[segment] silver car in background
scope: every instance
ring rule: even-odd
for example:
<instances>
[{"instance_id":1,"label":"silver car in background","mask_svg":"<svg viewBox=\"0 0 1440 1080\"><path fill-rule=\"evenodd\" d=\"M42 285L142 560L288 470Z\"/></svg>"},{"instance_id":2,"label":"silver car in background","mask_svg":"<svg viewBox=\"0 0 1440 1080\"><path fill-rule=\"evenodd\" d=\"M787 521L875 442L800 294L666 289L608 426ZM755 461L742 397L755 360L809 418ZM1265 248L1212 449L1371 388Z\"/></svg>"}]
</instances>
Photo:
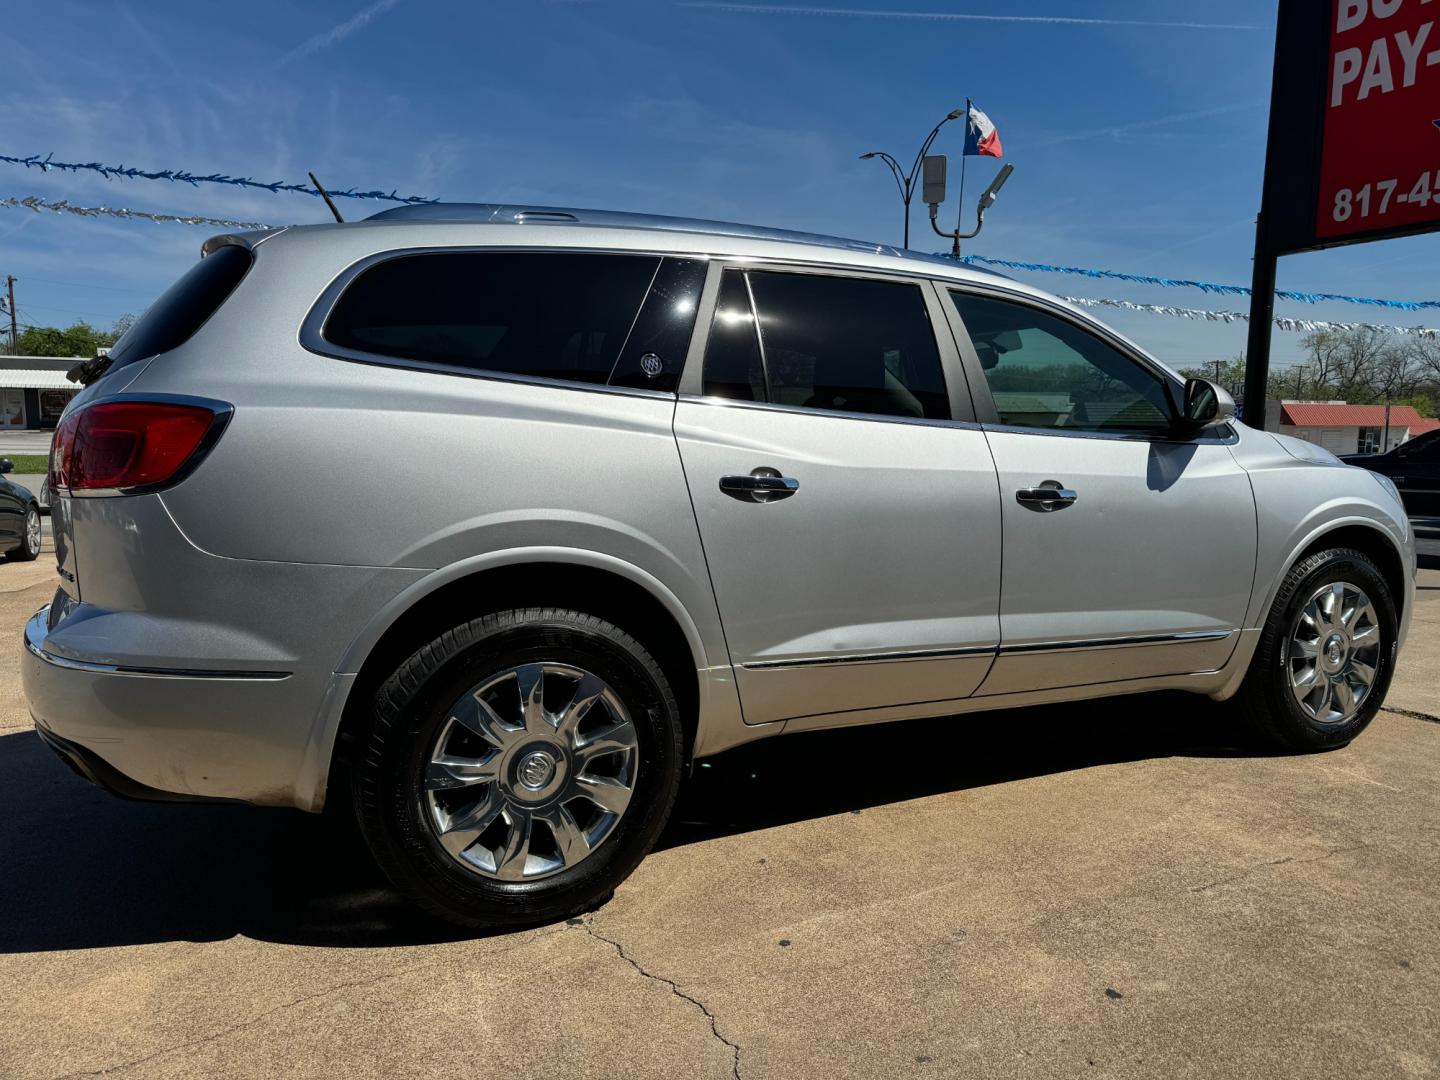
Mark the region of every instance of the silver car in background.
<instances>
[{"instance_id":1,"label":"silver car in background","mask_svg":"<svg viewBox=\"0 0 1440 1080\"><path fill-rule=\"evenodd\" d=\"M787 732L988 710L1169 688L1230 701L1270 743L1301 751L1343 746L1380 708L1412 610L1415 551L1394 487L1308 444L1239 426L1224 390L1178 376L1079 310L1023 284L884 246L733 225L590 211L487 205L431 205L390 210L364 222L221 236L111 352L63 415L52 455L53 522L61 586L25 629L23 684L40 735L85 776L121 794L162 799L224 799L318 811L329 797L351 799L374 855L395 884L439 916L474 926L561 918L602 901L654 845L691 762L748 741Z\"/></svg>"}]
</instances>

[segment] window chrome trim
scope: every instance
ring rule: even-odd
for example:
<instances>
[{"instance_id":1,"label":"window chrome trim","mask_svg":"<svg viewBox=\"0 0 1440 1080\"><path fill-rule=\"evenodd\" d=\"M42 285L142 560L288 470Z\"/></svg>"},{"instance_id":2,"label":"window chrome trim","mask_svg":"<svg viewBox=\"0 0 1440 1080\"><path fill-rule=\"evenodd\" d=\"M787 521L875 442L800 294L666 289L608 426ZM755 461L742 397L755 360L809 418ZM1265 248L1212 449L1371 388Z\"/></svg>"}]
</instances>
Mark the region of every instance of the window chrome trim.
<instances>
[{"instance_id":1,"label":"window chrome trim","mask_svg":"<svg viewBox=\"0 0 1440 1080\"><path fill-rule=\"evenodd\" d=\"M980 425L984 430L998 434L1005 433L1127 442L1137 442L1151 444L1160 443L1180 445L1233 445L1239 442L1239 436L1230 423L1224 425L1225 435L1198 435L1190 438L1182 434L1161 433L1092 431L1080 429L1033 427L988 422Z\"/></svg>"},{"instance_id":2,"label":"window chrome trim","mask_svg":"<svg viewBox=\"0 0 1440 1080\"><path fill-rule=\"evenodd\" d=\"M762 410L812 417L836 418L895 424L968 430L983 430L983 425L973 421L932 419L920 417L904 417L882 414L866 413L749 401L697 394L681 393L680 402L714 407Z\"/></svg>"},{"instance_id":3,"label":"window chrome trim","mask_svg":"<svg viewBox=\"0 0 1440 1080\"><path fill-rule=\"evenodd\" d=\"M1214 630L1152 635L1139 635L1107 638L1025 643L1000 647L1001 655L1024 653L1054 652L1081 649L1094 649L1223 640L1232 636L1237 632L1232 630Z\"/></svg>"},{"instance_id":4,"label":"window chrome trim","mask_svg":"<svg viewBox=\"0 0 1440 1080\"><path fill-rule=\"evenodd\" d=\"M90 673L164 679L189 679L255 681L283 681L291 676L292 672L274 671L204 669L175 669L101 662L81 661L56 655L45 650L43 644L46 635L49 609L48 605L29 619L24 632L24 643L27 651L43 663L53 667Z\"/></svg>"},{"instance_id":5,"label":"window chrome trim","mask_svg":"<svg viewBox=\"0 0 1440 1080\"><path fill-rule=\"evenodd\" d=\"M904 661L918 661L976 656L992 656L998 647L991 645L970 647L890 652L861 653L777 660L751 661L739 665L746 670L767 670L850 664L855 665Z\"/></svg>"}]
</instances>

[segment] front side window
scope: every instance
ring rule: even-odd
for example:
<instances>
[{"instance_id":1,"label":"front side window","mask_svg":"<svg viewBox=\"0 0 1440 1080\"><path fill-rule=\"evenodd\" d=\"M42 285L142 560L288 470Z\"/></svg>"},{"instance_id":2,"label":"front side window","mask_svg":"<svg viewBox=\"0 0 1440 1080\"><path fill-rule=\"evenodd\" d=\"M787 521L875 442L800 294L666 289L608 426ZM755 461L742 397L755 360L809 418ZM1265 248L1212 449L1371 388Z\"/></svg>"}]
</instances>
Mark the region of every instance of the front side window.
<instances>
[{"instance_id":1,"label":"front side window","mask_svg":"<svg viewBox=\"0 0 1440 1080\"><path fill-rule=\"evenodd\" d=\"M437 252L399 256L366 269L347 287L326 320L322 336L332 344L370 354L463 369L591 383L673 389L684 359L704 268L693 262L645 255L500 252ZM639 331L635 350L628 347L633 331Z\"/></svg>"},{"instance_id":2,"label":"front side window","mask_svg":"<svg viewBox=\"0 0 1440 1080\"><path fill-rule=\"evenodd\" d=\"M913 284L785 272L725 270L704 361L705 394L821 410L929 419L950 419L950 410L937 347L921 290Z\"/></svg>"},{"instance_id":3,"label":"front side window","mask_svg":"<svg viewBox=\"0 0 1440 1080\"><path fill-rule=\"evenodd\" d=\"M1406 457L1417 462L1440 464L1440 431L1423 433L1404 444Z\"/></svg>"},{"instance_id":4,"label":"front side window","mask_svg":"<svg viewBox=\"0 0 1440 1080\"><path fill-rule=\"evenodd\" d=\"M1097 432L1164 434L1172 427L1172 411L1162 379L1096 336L1063 319L1022 304L958 292L949 293L974 346L1002 424L1025 427Z\"/></svg>"}]
</instances>

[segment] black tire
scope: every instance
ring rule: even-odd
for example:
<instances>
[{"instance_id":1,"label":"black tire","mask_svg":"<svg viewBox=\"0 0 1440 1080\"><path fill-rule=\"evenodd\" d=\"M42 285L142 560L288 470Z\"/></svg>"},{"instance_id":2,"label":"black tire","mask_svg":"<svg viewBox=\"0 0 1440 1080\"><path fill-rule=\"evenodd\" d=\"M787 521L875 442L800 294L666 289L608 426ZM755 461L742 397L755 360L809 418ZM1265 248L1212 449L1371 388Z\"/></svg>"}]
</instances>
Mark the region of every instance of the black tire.
<instances>
[{"instance_id":1,"label":"black tire","mask_svg":"<svg viewBox=\"0 0 1440 1080\"><path fill-rule=\"evenodd\" d=\"M1259 737L1272 746L1302 752L1329 750L1347 745L1369 724L1382 705L1392 676L1396 657L1398 620L1391 590L1370 558L1358 550L1338 548L1318 552L1300 561L1287 573L1273 602L1247 675L1235 700L1240 713ZM1364 589L1376 611L1381 639L1375 678L1357 713L1347 721L1327 724L1318 722L1301 708L1289 684L1291 631L1303 607L1321 586L1345 581Z\"/></svg>"},{"instance_id":2,"label":"black tire","mask_svg":"<svg viewBox=\"0 0 1440 1080\"><path fill-rule=\"evenodd\" d=\"M34 561L41 553L42 542L37 541L32 549L29 538L32 515L38 525L39 519L39 510L38 505L31 503L27 509L24 523L22 527L22 537L20 545L8 553L7 558L11 561L21 562L26 561Z\"/></svg>"},{"instance_id":3,"label":"black tire","mask_svg":"<svg viewBox=\"0 0 1440 1080\"><path fill-rule=\"evenodd\" d=\"M377 691L368 728L360 733L352 789L357 819L374 857L395 886L439 918L470 928L528 925L558 920L599 906L636 867L657 841L674 803L682 771L684 747L678 706L666 677L651 655L631 635L592 615L555 608L530 608L493 613L447 631L409 657ZM442 848L430 820L421 781L433 745L453 706L467 691L507 668L544 661L582 668L608 683L629 713L638 746L638 766L629 803L609 834L576 864L534 881L503 882L468 869Z\"/></svg>"}]
</instances>

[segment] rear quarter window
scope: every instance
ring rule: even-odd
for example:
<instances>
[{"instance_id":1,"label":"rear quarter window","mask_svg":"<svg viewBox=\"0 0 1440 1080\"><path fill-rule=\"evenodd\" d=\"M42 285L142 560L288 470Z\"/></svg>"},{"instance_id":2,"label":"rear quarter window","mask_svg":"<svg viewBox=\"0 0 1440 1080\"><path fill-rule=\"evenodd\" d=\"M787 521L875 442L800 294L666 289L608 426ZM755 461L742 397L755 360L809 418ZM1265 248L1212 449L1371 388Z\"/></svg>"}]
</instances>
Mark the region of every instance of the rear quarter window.
<instances>
[{"instance_id":1,"label":"rear quarter window","mask_svg":"<svg viewBox=\"0 0 1440 1080\"><path fill-rule=\"evenodd\" d=\"M527 376L590 384L630 385L672 390L693 323L703 266L651 255L589 253L451 252L400 254L362 270L344 290L325 320L321 337L331 345L381 360L409 361L453 371ZM657 357L643 366L641 356Z\"/></svg>"},{"instance_id":2,"label":"rear quarter window","mask_svg":"<svg viewBox=\"0 0 1440 1080\"><path fill-rule=\"evenodd\" d=\"M190 338L219 308L239 284L255 259L249 248L231 244L219 248L196 263L158 299L110 350L109 373L149 357L177 348Z\"/></svg>"}]
</instances>

